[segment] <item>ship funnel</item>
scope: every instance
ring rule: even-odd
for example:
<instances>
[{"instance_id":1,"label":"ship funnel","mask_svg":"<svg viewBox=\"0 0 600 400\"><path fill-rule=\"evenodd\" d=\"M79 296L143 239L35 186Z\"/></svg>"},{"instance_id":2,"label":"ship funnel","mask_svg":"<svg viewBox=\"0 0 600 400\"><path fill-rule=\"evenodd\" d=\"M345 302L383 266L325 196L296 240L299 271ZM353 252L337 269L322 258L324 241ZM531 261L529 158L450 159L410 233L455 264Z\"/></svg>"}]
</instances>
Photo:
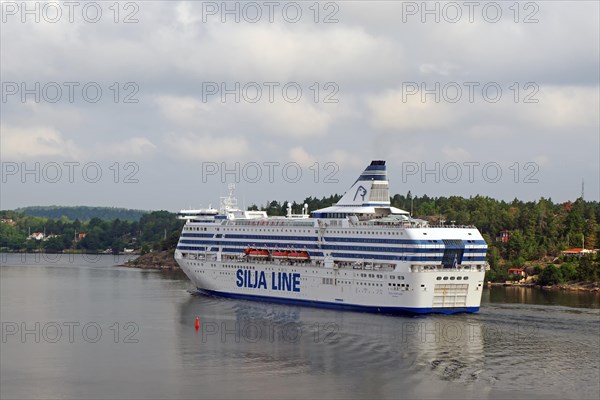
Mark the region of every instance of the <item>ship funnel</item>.
<instances>
[{"instance_id":1,"label":"ship funnel","mask_svg":"<svg viewBox=\"0 0 600 400\"><path fill-rule=\"evenodd\" d=\"M355 206L370 206L389 207L391 204L389 194L389 184L387 179L387 175L385 161L376 160L371 162L361 174L353 185L344 195L336 205L341 206L350 205Z\"/></svg>"}]
</instances>

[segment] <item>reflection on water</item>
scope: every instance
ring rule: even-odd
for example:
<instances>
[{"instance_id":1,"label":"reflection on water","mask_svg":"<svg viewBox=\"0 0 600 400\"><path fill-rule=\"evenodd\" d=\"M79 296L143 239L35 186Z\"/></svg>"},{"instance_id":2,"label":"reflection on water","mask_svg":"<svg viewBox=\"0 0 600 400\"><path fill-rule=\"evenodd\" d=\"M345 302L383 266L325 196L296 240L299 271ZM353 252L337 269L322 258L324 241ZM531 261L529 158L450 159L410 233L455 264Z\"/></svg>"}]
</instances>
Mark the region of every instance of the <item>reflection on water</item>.
<instances>
[{"instance_id":1,"label":"reflection on water","mask_svg":"<svg viewBox=\"0 0 600 400\"><path fill-rule=\"evenodd\" d=\"M516 303L546 305L556 305L579 308L600 308L600 292L592 292L559 290L504 286L494 286L484 292L484 302L499 303Z\"/></svg>"},{"instance_id":2,"label":"reflection on water","mask_svg":"<svg viewBox=\"0 0 600 400\"><path fill-rule=\"evenodd\" d=\"M304 382L310 385L310 392L326 397L360 397L364 396L397 397L401 393L408 397L530 397L559 398L573 396L595 398L598 391L598 311L593 309L569 309L561 307L499 303L487 304L480 313L446 316L397 317L354 313L224 299L216 297L196 296L181 304L182 321L193 321L198 314L203 322L197 334L193 332L191 324L179 334L182 360L186 369L201 369L207 359L211 360L211 372L218 387L225 384L232 369L300 385L305 377L314 377ZM287 394L260 380L247 382L244 387L250 397L257 396L268 386L268 393ZM233 396L238 388L234 387L210 394ZM302 396L307 388L289 389L295 396ZM185 346L190 338L195 338L195 347Z\"/></svg>"},{"instance_id":3,"label":"reflection on water","mask_svg":"<svg viewBox=\"0 0 600 400\"><path fill-rule=\"evenodd\" d=\"M93 262L81 258L50 263L45 261L22 263L17 254L3 258L0 273L1 316L3 325L0 384L1 398L366 398L564 398L598 398L600 374L599 312L595 296L512 288L486 289L481 310L478 314L411 316L387 316L235 300L190 294L191 285L183 275L116 267L110 255ZM49 332L29 333L23 341L20 332L8 335L4 328L25 325L34 330L36 320L42 328L50 323L80 322L72 343L66 330L57 342L48 342ZM103 331L97 342L85 341L80 327L94 321ZM132 342L123 340L134 331L124 326L131 321L138 329ZM200 329L193 328L196 316L200 317Z\"/></svg>"}]
</instances>

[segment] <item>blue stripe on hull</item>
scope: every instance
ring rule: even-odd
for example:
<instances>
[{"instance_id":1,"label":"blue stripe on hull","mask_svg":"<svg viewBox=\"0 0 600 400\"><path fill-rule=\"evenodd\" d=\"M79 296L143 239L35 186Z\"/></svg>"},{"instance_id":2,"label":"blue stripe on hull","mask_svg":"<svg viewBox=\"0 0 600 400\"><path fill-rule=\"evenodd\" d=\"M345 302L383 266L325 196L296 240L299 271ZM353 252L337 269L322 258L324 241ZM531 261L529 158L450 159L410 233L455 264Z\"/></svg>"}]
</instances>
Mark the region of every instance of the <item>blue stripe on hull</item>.
<instances>
[{"instance_id":1,"label":"blue stripe on hull","mask_svg":"<svg viewBox=\"0 0 600 400\"><path fill-rule=\"evenodd\" d=\"M219 296L229 298L245 300L271 302L276 303L297 305L333 309L375 313L394 314L425 314L432 313L449 314L469 312L469 313L478 312L480 307L433 308L388 307L383 307L367 306L352 304L336 303L297 299L282 298L267 296L241 294L216 291L198 288L198 290L206 294Z\"/></svg>"}]
</instances>

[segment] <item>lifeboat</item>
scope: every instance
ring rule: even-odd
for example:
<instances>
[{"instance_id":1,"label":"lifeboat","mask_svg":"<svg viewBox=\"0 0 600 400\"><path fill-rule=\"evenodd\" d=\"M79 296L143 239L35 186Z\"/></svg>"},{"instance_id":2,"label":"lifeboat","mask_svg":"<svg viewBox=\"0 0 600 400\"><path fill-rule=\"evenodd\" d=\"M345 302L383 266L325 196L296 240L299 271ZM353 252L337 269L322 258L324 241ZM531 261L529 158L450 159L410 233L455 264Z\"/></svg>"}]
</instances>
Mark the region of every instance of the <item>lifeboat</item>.
<instances>
[{"instance_id":1,"label":"lifeboat","mask_svg":"<svg viewBox=\"0 0 600 400\"><path fill-rule=\"evenodd\" d=\"M308 252L304 251L292 251L288 253L288 257L289 259L298 260L309 260L310 257L309 256Z\"/></svg>"},{"instance_id":2,"label":"lifeboat","mask_svg":"<svg viewBox=\"0 0 600 400\"><path fill-rule=\"evenodd\" d=\"M269 253L267 250L257 249L250 249L250 251L248 253L247 252L248 256L255 258L267 258L269 257Z\"/></svg>"},{"instance_id":3,"label":"lifeboat","mask_svg":"<svg viewBox=\"0 0 600 400\"><path fill-rule=\"evenodd\" d=\"M275 259L283 259L288 258L288 251L285 251L277 250L272 252L272 257Z\"/></svg>"}]
</instances>

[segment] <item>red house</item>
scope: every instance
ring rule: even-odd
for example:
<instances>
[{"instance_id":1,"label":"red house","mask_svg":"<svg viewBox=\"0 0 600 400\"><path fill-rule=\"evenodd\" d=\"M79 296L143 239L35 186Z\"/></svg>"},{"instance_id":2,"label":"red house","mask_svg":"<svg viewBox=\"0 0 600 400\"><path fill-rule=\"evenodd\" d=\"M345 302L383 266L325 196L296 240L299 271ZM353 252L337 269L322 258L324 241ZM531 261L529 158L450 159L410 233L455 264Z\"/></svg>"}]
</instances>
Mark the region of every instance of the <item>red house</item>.
<instances>
[{"instance_id":1,"label":"red house","mask_svg":"<svg viewBox=\"0 0 600 400\"><path fill-rule=\"evenodd\" d=\"M509 268L508 270L508 274L512 276L515 276L526 277L526 273L524 269L522 268Z\"/></svg>"}]
</instances>

